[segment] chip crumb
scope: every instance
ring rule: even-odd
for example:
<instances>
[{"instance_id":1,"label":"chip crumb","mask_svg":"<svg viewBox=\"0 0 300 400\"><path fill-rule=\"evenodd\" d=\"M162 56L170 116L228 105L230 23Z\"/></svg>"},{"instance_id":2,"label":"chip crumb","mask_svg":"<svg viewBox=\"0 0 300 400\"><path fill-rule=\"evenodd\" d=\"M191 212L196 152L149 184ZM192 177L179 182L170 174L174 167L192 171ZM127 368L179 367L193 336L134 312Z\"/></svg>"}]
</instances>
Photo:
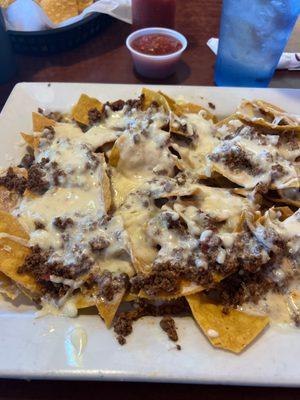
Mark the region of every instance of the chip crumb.
<instances>
[{"instance_id":1,"label":"chip crumb","mask_svg":"<svg viewBox=\"0 0 300 400\"><path fill-rule=\"evenodd\" d=\"M160 322L160 326L162 329L162 330L166 332L170 340L174 341L175 343L178 339L178 337L177 333L174 319L166 316L165 318L164 316Z\"/></svg>"}]
</instances>

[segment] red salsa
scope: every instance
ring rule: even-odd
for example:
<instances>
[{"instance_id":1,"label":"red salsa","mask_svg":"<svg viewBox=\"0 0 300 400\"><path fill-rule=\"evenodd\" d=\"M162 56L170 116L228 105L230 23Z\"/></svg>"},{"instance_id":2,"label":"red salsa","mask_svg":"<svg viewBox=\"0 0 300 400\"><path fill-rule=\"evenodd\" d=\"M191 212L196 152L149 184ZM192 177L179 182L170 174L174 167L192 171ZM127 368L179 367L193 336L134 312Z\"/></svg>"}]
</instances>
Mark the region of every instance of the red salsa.
<instances>
[{"instance_id":1,"label":"red salsa","mask_svg":"<svg viewBox=\"0 0 300 400\"><path fill-rule=\"evenodd\" d=\"M162 55L166 55L174 53L181 49L183 47L181 42L177 39L172 36L164 34L148 34L139 37L132 41L131 46L133 49L141 53L149 55L155 55L159 56Z\"/></svg>"}]
</instances>

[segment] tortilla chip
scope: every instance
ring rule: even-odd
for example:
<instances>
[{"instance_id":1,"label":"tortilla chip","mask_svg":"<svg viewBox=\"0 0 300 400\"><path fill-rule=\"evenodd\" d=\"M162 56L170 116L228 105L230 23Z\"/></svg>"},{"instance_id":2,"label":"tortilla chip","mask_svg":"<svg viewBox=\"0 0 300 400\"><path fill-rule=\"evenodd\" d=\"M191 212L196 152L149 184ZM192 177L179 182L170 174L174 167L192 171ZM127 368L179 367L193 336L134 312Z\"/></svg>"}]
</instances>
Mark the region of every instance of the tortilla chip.
<instances>
[{"instance_id":1,"label":"tortilla chip","mask_svg":"<svg viewBox=\"0 0 300 400\"><path fill-rule=\"evenodd\" d=\"M20 293L19 289L18 288L12 280L2 273L0 271L0 293L5 295L11 300L15 300L18 296Z\"/></svg>"},{"instance_id":2,"label":"tortilla chip","mask_svg":"<svg viewBox=\"0 0 300 400\"><path fill-rule=\"evenodd\" d=\"M88 114L91 109L96 109L100 112L102 112L103 108L103 104L98 100L95 98L90 97L86 94L82 94L79 99L76 105L73 107L71 115L74 120L80 123L85 125L89 125L89 116Z\"/></svg>"},{"instance_id":3,"label":"tortilla chip","mask_svg":"<svg viewBox=\"0 0 300 400\"><path fill-rule=\"evenodd\" d=\"M76 0L41 0L40 5L49 18L53 23L59 23L66 20L78 15L78 8Z\"/></svg>"},{"instance_id":4,"label":"tortilla chip","mask_svg":"<svg viewBox=\"0 0 300 400\"><path fill-rule=\"evenodd\" d=\"M82 13L84 9L85 9L94 3L94 0L77 0L77 5L79 14L80 13Z\"/></svg>"},{"instance_id":5,"label":"tortilla chip","mask_svg":"<svg viewBox=\"0 0 300 400\"><path fill-rule=\"evenodd\" d=\"M181 104L176 104L174 111L178 116L181 116L187 114L194 113L199 113L200 111L204 111L205 113L204 118L210 120L211 120L215 123L217 122L217 118L208 110L204 107L191 103L185 103Z\"/></svg>"},{"instance_id":6,"label":"tortilla chip","mask_svg":"<svg viewBox=\"0 0 300 400\"><path fill-rule=\"evenodd\" d=\"M47 127L51 126L55 126L56 122L53 120L46 117L41 114L34 112L32 113L32 117L33 131L37 132L41 132Z\"/></svg>"},{"instance_id":7,"label":"tortilla chip","mask_svg":"<svg viewBox=\"0 0 300 400\"><path fill-rule=\"evenodd\" d=\"M32 135L29 135L21 132L21 135L23 139L31 148L36 149L38 148L40 141L40 139L39 138Z\"/></svg>"},{"instance_id":8,"label":"tortilla chip","mask_svg":"<svg viewBox=\"0 0 300 400\"><path fill-rule=\"evenodd\" d=\"M109 165L116 168L118 164L120 157L120 151L118 147L115 143L110 153L109 160Z\"/></svg>"},{"instance_id":9,"label":"tortilla chip","mask_svg":"<svg viewBox=\"0 0 300 400\"><path fill-rule=\"evenodd\" d=\"M178 116L180 116L191 113L198 113L201 111L205 111L207 118L205 119L210 119L214 121L212 122L217 122L217 120L215 116L208 110L204 107L201 106L197 104L189 103L178 103L163 92L159 91L158 93L163 96L166 100L170 109Z\"/></svg>"},{"instance_id":10,"label":"tortilla chip","mask_svg":"<svg viewBox=\"0 0 300 400\"><path fill-rule=\"evenodd\" d=\"M282 204L287 204L295 207L300 208L300 200L294 200L286 198L274 198L270 196L266 195L265 194L266 199L271 201L275 203Z\"/></svg>"},{"instance_id":11,"label":"tortilla chip","mask_svg":"<svg viewBox=\"0 0 300 400\"><path fill-rule=\"evenodd\" d=\"M23 264L26 258L30 253L30 249L15 241L7 238L0 238L0 271L3 273L15 282L23 287L33 293L39 293L39 288L37 284L34 279L30 276L25 274L19 274L17 271Z\"/></svg>"},{"instance_id":12,"label":"tortilla chip","mask_svg":"<svg viewBox=\"0 0 300 400\"><path fill-rule=\"evenodd\" d=\"M291 131L300 132L300 125L298 119L290 115L280 108L264 101L260 100L255 101L246 101L242 102L238 108L237 113L237 117L241 120L249 125L253 126L257 126L274 130L278 132L278 133L282 132Z\"/></svg>"},{"instance_id":13,"label":"tortilla chip","mask_svg":"<svg viewBox=\"0 0 300 400\"><path fill-rule=\"evenodd\" d=\"M124 296L123 301L124 302L130 302L138 300L139 296L136 294L130 293L128 293Z\"/></svg>"},{"instance_id":14,"label":"tortilla chip","mask_svg":"<svg viewBox=\"0 0 300 400\"><path fill-rule=\"evenodd\" d=\"M10 6L11 4L15 2L15 0L0 0L0 7L6 8Z\"/></svg>"},{"instance_id":15,"label":"tortilla chip","mask_svg":"<svg viewBox=\"0 0 300 400\"><path fill-rule=\"evenodd\" d=\"M281 217L279 218L281 221L286 219L294 214L290 207L286 206L281 206L283 207L275 207L272 209L276 212L280 212L281 213Z\"/></svg>"},{"instance_id":16,"label":"tortilla chip","mask_svg":"<svg viewBox=\"0 0 300 400\"><path fill-rule=\"evenodd\" d=\"M15 282L34 294L40 292L39 287L35 281L31 276L24 274L20 274L17 272L19 267L24 263L25 259L30 253L31 250L25 245L29 237L27 233L17 219L8 213L0 211L0 271Z\"/></svg>"},{"instance_id":17,"label":"tortilla chip","mask_svg":"<svg viewBox=\"0 0 300 400\"><path fill-rule=\"evenodd\" d=\"M147 110L151 105L154 102L163 107L166 112L170 110L170 107L167 100L166 99L160 92L153 91L149 89L145 88L142 89L143 101L143 110Z\"/></svg>"},{"instance_id":18,"label":"tortilla chip","mask_svg":"<svg viewBox=\"0 0 300 400\"><path fill-rule=\"evenodd\" d=\"M269 317L248 315L248 314L233 309L229 314L225 314L222 312L223 306L210 302L205 295L194 294L186 297L194 317L200 327L213 346L236 353L240 353L244 349L265 329L269 322Z\"/></svg>"},{"instance_id":19,"label":"tortilla chip","mask_svg":"<svg viewBox=\"0 0 300 400\"><path fill-rule=\"evenodd\" d=\"M22 226L15 217L8 213L3 211L0 211L0 233L6 233L6 234L21 238L21 239L28 240L29 236Z\"/></svg>"},{"instance_id":20,"label":"tortilla chip","mask_svg":"<svg viewBox=\"0 0 300 400\"><path fill-rule=\"evenodd\" d=\"M103 319L104 320L107 327L109 329L111 325L118 309L121 303L125 293L125 289L116 294L114 297L113 301L109 302L107 302L104 300L97 300L96 305L100 315Z\"/></svg>"},{"instance_id":21,"label":"tortilla chip","mask_svg":"<svg viewBox=\"0 0 300 400\"><path fill-rule=\"evenodd\" d=\"M96 306L96 302L94 296L90 295L86 295L82 293L79 293L74 296L72 300L78 309L82 309L91 307Z\"/></svg>"}]
</instances>

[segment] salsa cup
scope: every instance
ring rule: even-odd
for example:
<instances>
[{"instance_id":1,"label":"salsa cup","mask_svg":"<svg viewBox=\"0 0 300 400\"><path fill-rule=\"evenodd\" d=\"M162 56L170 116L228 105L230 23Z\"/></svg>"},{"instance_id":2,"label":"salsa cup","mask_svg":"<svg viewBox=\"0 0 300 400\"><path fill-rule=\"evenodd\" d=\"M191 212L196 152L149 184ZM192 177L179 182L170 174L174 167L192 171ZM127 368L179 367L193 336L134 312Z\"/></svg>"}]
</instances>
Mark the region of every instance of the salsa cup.
<instances>
[{"instance_id":1,"label":"salsa cup","mask_svg":"<svg viewBox=\"0 0 300 400\"><path fill-rule=\"evenodd\" d=\"M126 41L126 45L132 56L135 68L138 73L148 78L162 79L167 77L174 73L176 68L176 65L187 46L187 41L185 37L177 31L165 28L154 27L156 28L147 28L136 31L129 35ZM173 53L165 55L150 55L142 53L134 49L131 45L134 40L142 36L150 34L162 34L170 36L178 40L182 46L180 49Z\"/></svg>"}]
</instances>

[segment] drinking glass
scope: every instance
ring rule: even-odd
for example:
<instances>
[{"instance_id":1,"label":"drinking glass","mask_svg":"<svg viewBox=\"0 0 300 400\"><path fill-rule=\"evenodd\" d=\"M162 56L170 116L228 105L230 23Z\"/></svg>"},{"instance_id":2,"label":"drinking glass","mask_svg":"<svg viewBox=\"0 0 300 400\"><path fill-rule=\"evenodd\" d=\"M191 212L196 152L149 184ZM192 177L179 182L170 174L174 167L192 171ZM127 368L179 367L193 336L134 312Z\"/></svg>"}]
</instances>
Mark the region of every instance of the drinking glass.
<instances>
[{"instance_id":1,"label":"drinking glass","mask_svg":"<svg viewBox=\"0 0 300 400\"><path fill-rule=\"evenodd\" d=\"M300 12L300 0L223 0L220 34L218 53L215 69L215 81L217 85L226 86L267 87L273 75L281 55L285 47Z\"/></svg>"}]
</instances>

